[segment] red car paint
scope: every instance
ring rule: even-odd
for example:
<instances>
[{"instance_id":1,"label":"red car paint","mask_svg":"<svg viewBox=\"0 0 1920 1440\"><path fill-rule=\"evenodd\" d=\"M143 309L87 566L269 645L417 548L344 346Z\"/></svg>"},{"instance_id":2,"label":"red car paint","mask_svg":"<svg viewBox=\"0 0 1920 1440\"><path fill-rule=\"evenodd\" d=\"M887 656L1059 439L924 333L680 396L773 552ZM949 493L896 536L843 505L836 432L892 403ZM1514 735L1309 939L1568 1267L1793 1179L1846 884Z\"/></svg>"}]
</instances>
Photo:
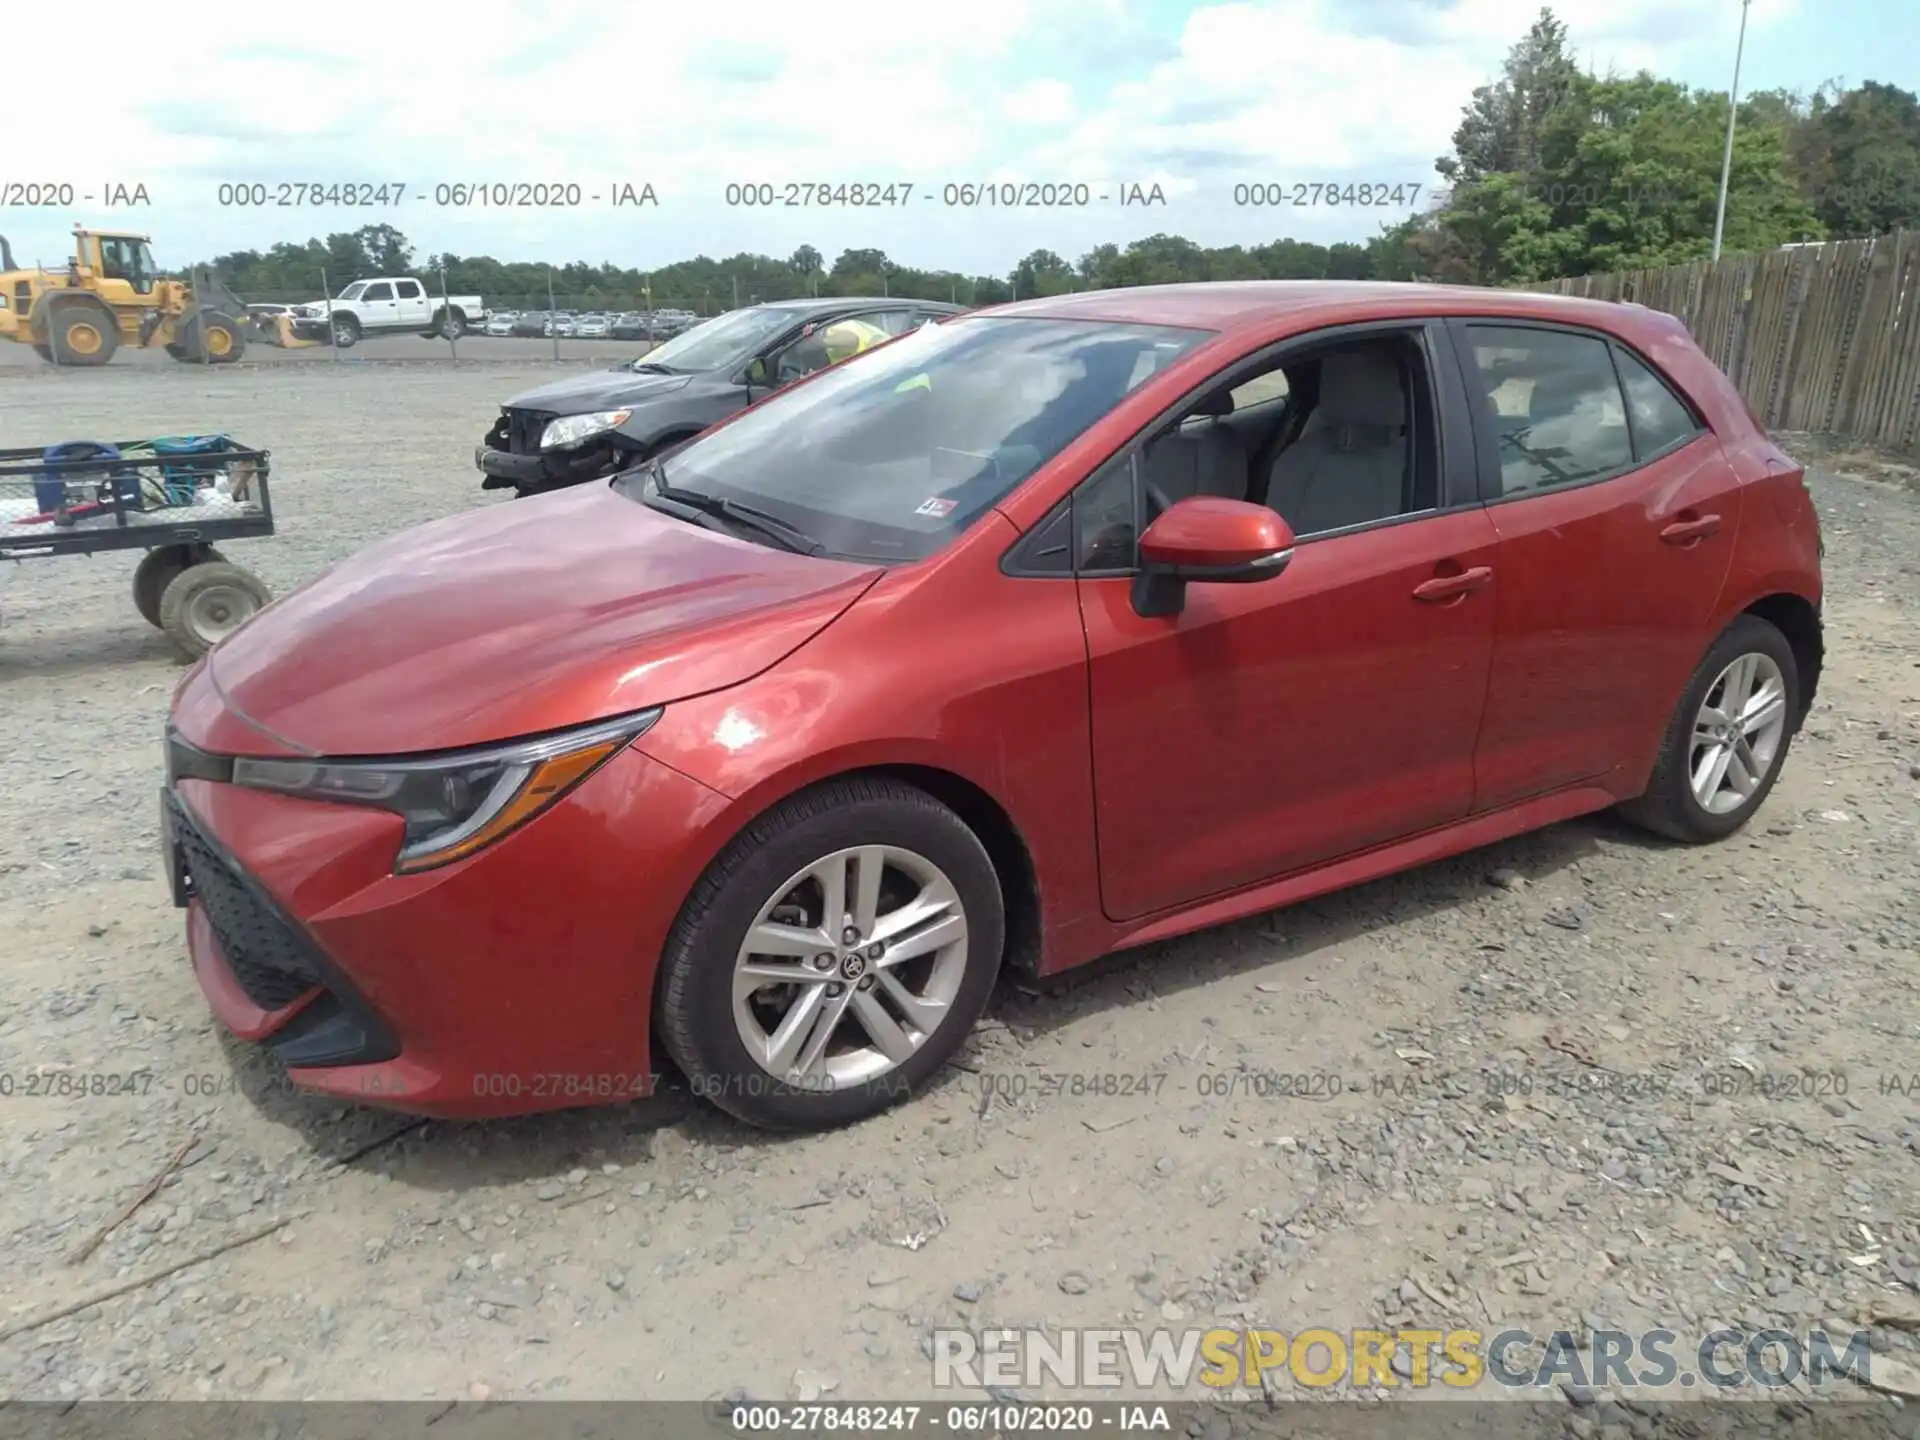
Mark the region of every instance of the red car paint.
<instances>
[{"instance_id":1,"label":"red car paint","mask_svg":"<svg viewBox=\"0 0 1920 1440\"><path fill-rule=\"evenodd\" d=\"M394 873L401 823L395 815L182 778L174 789L197 823L320 948L398 1041L394 1060L290 1072L312 1090L422 1113L480 1117L623 1099L650 1088L655 965L684 896L719 851L769 805L819 780L877 767L916 777L971 818L1000 828L1003 882L1032 893L1015 958L1046 973L1375 877L1612 804L1642 791L1680 691L1715 635L1743 610L1819 607L1818 525L1798 467L1759 431L1738 394L1669 317L1634 306L1438 287L1266 282L1108 291L1020 303L994 313L1203 327L1219 332L1139 388L933 558L892 569L790 554L694 528L594 485L451 517L386 540L263 612L184 680L171 721L183 741L217 755L392 756L515 738L661 704L663 717L550 810L472 857L419 875ZM1430 315L1558 323L1614 336L1652 361L1695 403L1712 433L1615 480L1300 543L1284 576L1260 584L1194 584L1181 614L1143 620L1123 578L1027 578L1002 571L1006 552L1106 457L1206 378L1276 341L1338 325ZM320 992L267 1013L237 989L195 901L187 938L205 993L222 1022L247 1039L271 1038ZM1410 603L1410 593L1438 578L1457 590L1441 603Z\"/></svg>"}]
</instances>

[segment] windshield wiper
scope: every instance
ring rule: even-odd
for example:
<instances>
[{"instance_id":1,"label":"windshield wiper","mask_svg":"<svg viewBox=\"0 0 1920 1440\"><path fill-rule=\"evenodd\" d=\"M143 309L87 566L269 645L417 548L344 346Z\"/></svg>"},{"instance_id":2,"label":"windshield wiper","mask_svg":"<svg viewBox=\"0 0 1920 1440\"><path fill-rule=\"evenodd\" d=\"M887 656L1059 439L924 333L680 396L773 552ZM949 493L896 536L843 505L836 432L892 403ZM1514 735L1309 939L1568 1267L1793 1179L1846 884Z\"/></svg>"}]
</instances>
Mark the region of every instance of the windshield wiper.
<instances>
[{"instance_id":1,"label":"windshield wiper","mask_svg":"<svg viewBox=\"0 0 1920 1440\"><path fill-rule=\"evenodd\" d=\"M656 465L649 473L654 483L654 492L659 498L705 515L730 522L737 528L751 530L792 552L811 555L821 554L825 548L820 541L773 515L737 501L671 485L665 480L662 468Z\"/></svg>"},{"instance_id":2,"label":"windshield wiper","mask_svg":"<svg viewBox=\"0 0 1920 1440\"><path fill-rule=\"evenodd\" d=\"M671 367L657 362L642 359L631 362L629 368L634 371L644 371L663 374L672 374L679 373Z\"/></svg>"}]
</instances>

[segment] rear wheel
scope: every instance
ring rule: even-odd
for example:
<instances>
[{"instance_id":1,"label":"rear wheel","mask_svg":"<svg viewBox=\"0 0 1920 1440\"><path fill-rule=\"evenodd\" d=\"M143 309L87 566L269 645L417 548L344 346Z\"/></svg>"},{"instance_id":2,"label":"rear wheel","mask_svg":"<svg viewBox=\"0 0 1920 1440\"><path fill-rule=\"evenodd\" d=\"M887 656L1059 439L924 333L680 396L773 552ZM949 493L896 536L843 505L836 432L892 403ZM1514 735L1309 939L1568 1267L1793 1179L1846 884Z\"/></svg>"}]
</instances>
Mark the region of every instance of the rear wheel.
<instances>
[{"instance_id":1,"label":"rear wheel","mask_svg":"<svg viewBox=\"0 0 1920 1440\"><path fill-rule=\"evenodd\" d=\"M175 575L162 593L159 611L162 629L191 657L200 657L269 603L272 597L264 584L247 570L222 560L193 565Z\"/></svg>"},{"instance_id":2,"label":"rear wheel","mask_svg":"<svg viewBox=\"0 0 1920 1440\"><path fill-rule=\"evenodd\" d=\"M55 311L50 318L51 339L48 358L61 365L92 367L107 364L117 348L119 337L117 325L93 305L70 306Z\"/></svg>"},{"instance_id":3,"label":"rear wheel","mask_svg":"<svg viewBox=\"0 0 1920 1440\"><path fill-rule=\"evenodd\" d=\"M1778 628L1754 615L1741 615L1719 638L1699 665L1672 717L1646 793L1619 808L1626 818L1663 836L1686 843L1702 843L1724 838L1744 826L1767 797L1783 765L1800 713L1800 680L1792 647Z\"/></svg>"},{"instance_id":4,"label":"rear wheel","mask_svg":"<svg viewBox=\"0 0 1920 1440\"><path fill-rule=\"evenodd\" d=\"M440 337L451 341L461 338L466 332L465 320L458 311L444 310L435 319L435 333Z\"/></svg>"},{"instance_id":5,"label":"rear wheel","mask_svg":"<svg viewBox=\"0 0 1920 1440\"><path fill-rule=\"evenodd\" d=\"M811 1129L853 1122L901 1100L936 1074L965 1038L987 1002L1002 955L1005 911L995 869L979 839L955 813L920 791L893 781L860 779L830 783L785 802L752 825L709 869L690 894L663 956L657 1016L663 1042L697 1093L750 1123L774 1129Z\"/></svg>"},{"instance_id":6,"label":"rear wheel","mask_svg":"<svg viewBox=\"0 0 1920 1440\"><path fill-rule=\"evenodd\" d=\"M146 552L136 569L132 585L135 604L143 618L156 627L162 627L161 604L164 593L178 575L196 563L204 561L224 561L225 557L213 547L167 546Z\"/></svg>"}]
</instances>

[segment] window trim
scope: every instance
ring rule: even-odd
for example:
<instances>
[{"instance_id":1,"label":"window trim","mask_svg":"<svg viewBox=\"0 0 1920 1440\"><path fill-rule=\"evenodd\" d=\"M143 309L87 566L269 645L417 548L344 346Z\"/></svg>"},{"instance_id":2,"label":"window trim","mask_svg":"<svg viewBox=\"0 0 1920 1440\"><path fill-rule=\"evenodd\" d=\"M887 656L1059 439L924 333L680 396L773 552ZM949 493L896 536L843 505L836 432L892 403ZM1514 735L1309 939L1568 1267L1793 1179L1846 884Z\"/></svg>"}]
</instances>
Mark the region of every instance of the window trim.
<instances>
[{"instance_id":1,"label":"window trim","mask_svg":"<svg viewBox=\"0 0 1920 1440\"><path fill-rule=\"evenodd\" d=\"M1451 315L1446 322L1474 433L1479 504L1494 506L1565 493L1621 479L1716 434L1696 406L1644 353L1615 335L1593 327L1539 319L1480 315ZM1510 494L1502 492L1497 438L1489 421L1492 400L1485 392L1469 329L1536 330L1600 342L1606 349L1609 365L1619 395L1632 458L1628 464L1599 474L1557 484L1543 485ZM1686 439L1641 459L1616 352L1621 350L1635 358L1671 393L1695 422L1696 431ZM1474 376L1473 385L1465 385L1468 374Z\"/></svg>"},{"instance_id":2,"label":"window trim","mask_svg":"<svg viewBox=\"0 0 1920 1440\"><path fill-rule=\"evenodd\" d=\"M1036 555L1025 549L1029 540L1056 522L1062 509L1072 509L1074 500L1124 454L1132 467L1136 523L1143 507L1144 484L1139 462L1143 450L1203 396L1223 386L1231 390L1292 357L1382 335L1400 335L1420 347L1430 382L1437 435L1438 494L1435 506L1346 527L1295 537L1297 545L1377 530L1481 505L1476 483L1478 467L1470 407L1471 397L1452 344L1439 338L1448 316L1416 315L1342 323L1290 334L1231 362L1187 390L1089 468L1069 493L1003 554L1000 567L1004 574L1026 578L1061 578L1063 571L1036 568ZM1089 572L1070 567L1064 577L1076 579L1128 578L1138 573L1138 565ZM1079 539L1076 519L1071 523L1070 557L1077 567Z\"/></svg>"}]
</instances>

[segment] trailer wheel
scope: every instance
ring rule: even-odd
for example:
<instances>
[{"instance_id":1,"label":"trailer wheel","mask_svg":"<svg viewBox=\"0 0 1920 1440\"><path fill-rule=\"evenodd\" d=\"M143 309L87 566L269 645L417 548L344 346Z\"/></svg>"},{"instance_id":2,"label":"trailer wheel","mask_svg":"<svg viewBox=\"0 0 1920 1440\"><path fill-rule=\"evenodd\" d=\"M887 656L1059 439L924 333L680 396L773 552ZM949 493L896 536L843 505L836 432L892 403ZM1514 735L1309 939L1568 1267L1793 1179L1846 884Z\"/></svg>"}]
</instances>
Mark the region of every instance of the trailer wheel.
<instances>
[{"instance_id":1,"label":"trailer wheel","mask_svg":"<svg viewBox=\"0 0 1920 1440\"><path fill-rule=\"evenodd\" d=\"M246 569L220 560L194 564L174 576L163 591L159 608L161 627L191 658L199 658L270 603L272 597L266 586Z\"/></svg>"},{"instance_id":2,"label":"trailer wheel","mask_svg":"<svg viewBox=\"0 0 1920 1440\"><path fill-rule=\"evenodd\" d=\"M212 546L175 545L156 548L145 553L136 570L132 581L133 597L138 611L147 622L157 628L162 628L161 607L162 597L174 578L197 563L226 561L224 555Z\"/></svg>"}]
</instances>

